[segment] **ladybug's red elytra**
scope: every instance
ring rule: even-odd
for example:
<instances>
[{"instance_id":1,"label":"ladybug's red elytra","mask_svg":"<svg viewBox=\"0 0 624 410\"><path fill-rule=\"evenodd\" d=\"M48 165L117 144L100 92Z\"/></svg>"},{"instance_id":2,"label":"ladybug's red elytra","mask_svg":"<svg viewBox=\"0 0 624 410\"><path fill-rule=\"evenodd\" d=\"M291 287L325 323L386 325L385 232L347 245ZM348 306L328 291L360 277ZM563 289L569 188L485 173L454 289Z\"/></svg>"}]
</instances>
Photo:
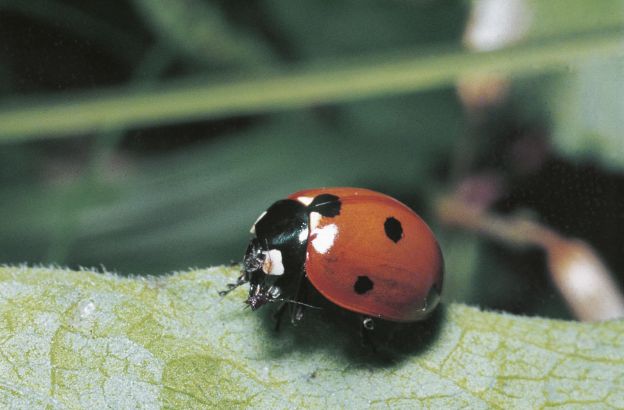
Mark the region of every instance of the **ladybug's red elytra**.
<instances>
[{"instance_id":1,"label":"ladybug's red elytra","mask_svg":"<svg viewBox=\"0 0 624 410\"><path fill-rule=\"evenodd\" d=\"M389 196L367 189L345 187L312 189L297 192L275 203L262 213L251 229L253 236L248 246L243 263L243 272L236 283L228 285L229 289L224 294L245 283L251 284L246 302L254 311L267 303L280 302L277 317L290 305L291 322L296 322L302 318L304 309L309 306L307 289L310 285L332 303L362 316L364 327L371 330L374 318L397 322L411 322L425 319L439 303L443 277L443 259L438 243L426 223L410 208Z\"/></svg>"}]
</instances>

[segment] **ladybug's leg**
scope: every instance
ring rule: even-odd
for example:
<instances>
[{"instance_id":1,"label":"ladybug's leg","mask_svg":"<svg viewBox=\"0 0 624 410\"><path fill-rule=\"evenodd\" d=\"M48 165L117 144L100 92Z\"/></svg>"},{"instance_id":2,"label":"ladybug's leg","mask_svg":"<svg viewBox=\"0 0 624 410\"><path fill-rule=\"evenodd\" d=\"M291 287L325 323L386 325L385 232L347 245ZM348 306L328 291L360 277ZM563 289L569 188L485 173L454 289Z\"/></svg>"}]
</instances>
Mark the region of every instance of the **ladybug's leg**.
<instances>
[{"instance_id":1,"label":"ladybug's leg","mask_svg":"<svg viewBox=\"0 0 624 410\"><path fill-rule=\"evenodd\" d=\"M287 307L287 303L282 303L273 315L273 319L275 320L275 327L274 329L276 332L279 331L282 317Z\"/></svg>"},{"instance_id":2,"label":"ladybug's leg","mask_svg":"<svg viewBox=\"0 0 624 410\"><path fill-rule=\"evenodd\" d=\"M219 291L218 293L221 297L226 295L238 287L248 282L248 280L244 277L247 276L243 273L237 280L235 283L230 283L226 285L227 289L225 290Z\"/></svg>"},{"instance_id":3,"label":"ladybug's leg","mask_svg":"<svg viewBox=\"0 0 624 410\"><path fill-rule=\"evenodd\" d=\"M280 327L282 317L288 306L292 325L295 325L303 318L303 310L304 306L297 303L303 302L304 304L307 294L307 280L303 271L300 271L298 275L296 284L293 290L294 296L293 300L287 299L279 299L284 301L275 312L273 316L276 322L275 326L275 330L278 331Z\"/></svg>"},{"instance_id":4,"label":"ladybug's leg","mask_svg":"<svg viewBox=\"0 0 624 410\"><path fill-rule=\"evenodd\" d=\"M302 273L296 296L295 301L300 303L307 304L308 294L308 289L309 283ZM292 304L290 311L290 316L291 322L294 326L303 319L305 306L301 304Z\"/></svg>"},{"instance_id":5,"label":"ladybug's leg","mask_svg":"<svg viewBox=\"0 0 624 410\"><path fill-rule=\"evenodd\" d=\"M370 331L374 330L374 322L372 318L367 316L363 316L365 317L362 317L362 326L364 330Z\"/></svg>"},{"instance_id":6,"label":"ladybug's leg","mask_svg":"<svg viewBox=\"0 0 624 410\"><path fill-rule=\"evenodd\" d=\"M376 351L376 347L371 338L371 333L374 329L374 322L372 318L367 316L359 316L361 325L360 328L360 334L362 345L366 346L370 346L374 354Z\"/></svg>"}]
</instances>

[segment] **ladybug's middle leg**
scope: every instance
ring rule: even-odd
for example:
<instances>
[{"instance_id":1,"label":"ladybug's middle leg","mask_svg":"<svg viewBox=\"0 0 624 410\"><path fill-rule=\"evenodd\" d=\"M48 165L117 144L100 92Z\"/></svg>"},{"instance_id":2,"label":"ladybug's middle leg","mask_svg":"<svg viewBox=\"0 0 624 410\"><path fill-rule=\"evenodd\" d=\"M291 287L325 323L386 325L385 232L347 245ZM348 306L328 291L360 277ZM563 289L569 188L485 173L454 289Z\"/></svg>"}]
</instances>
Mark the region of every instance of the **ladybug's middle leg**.
<instances>
[{"instance_id":1,"label":"ladybug's middle leg","mask_svg":"<svg viewBox=\"0 0 624 410\"><path fill-rule=\"evenodd\" d=\"M307 298L307 289L308 283L304 272L300 272L295 287L291 288L294 295L294 299L278 299L283 301L274 314L273 317L276 322L275 326L275 330L278 331L281 324L281 319L287 307L289 307L289 311L291 323L295 326L303 317L303 311Z\"/></svg>"},{"instance_id":2,"label":"ladybug's middle leg","mask_svg":"<svg viewBox=\"0 0 624 410\"><path fill-rule=\"evenodd\" d=\"M290 311L290 316L291 322L294 326L303 319L305 306L304 304L308 305L308 297L309 293L308 291L309 283L306 277L302 274L296 295L294 300L299 303L292 304Z\"/></svg>"}]
</instances>

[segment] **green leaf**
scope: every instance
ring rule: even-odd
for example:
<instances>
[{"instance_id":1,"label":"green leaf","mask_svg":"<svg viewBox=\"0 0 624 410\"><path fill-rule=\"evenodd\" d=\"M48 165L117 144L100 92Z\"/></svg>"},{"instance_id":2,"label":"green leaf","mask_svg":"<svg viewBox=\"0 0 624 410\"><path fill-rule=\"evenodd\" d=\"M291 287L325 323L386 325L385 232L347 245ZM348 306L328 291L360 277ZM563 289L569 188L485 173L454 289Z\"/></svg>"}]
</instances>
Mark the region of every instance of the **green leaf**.
<instances>
[{"instance_id":1,"label":"green leaf","mask_svg":"<svg viewBox=\"0 0 624 410\"><path fill-rule=\"evenodd\" d=\"M215 268L174 274L169 276L124 278L109 273L21 267L0 267L0 402L4 408L105 408L153 408L163 406L177 408L300 408L341 407L468 408L615 407L624 405L624 321L589 324L513 316L452 304L427 322L402 329L375 354L361 347L356 332L351 332L338 320L326 320L322 312L309 314L301 327L284 326L278 334L272 330L267 308L257 313L242 309L243 288L222 299L216 292L237 276L237 268Z\"/></svg>"}]
</instances>

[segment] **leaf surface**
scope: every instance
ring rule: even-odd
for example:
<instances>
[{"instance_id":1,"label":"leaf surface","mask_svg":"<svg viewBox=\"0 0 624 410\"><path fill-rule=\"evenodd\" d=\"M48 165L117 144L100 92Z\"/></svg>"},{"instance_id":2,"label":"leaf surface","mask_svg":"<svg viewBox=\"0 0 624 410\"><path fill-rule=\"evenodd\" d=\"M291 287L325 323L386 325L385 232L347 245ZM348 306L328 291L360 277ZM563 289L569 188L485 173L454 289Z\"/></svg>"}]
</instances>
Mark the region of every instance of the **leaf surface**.
<instances>
[{"instance_id":1,"label":"leaf surface","mask_svg":"<svg viewBox=\"0 0 624 410\"><path fill-rule=\"evenodd\" d=\"M269 308L256 313L243 309L244 289L239 289L223 299L216 292L237 276L237 268L215 268L178 273L169 276L124 278L108 273L23 267L0 267L0 405L6 408L156 408L163 407L186 408L334 408L338 407L409 408L604 408L624 406L624 320L591 324L523 317L482 311L464 305L450 304L427 322L401 329L375 354L361 347L357 332L325 312L310 314L300 327L284 326L278 334L272 330Z\"/></svg>"}]
</instances>

